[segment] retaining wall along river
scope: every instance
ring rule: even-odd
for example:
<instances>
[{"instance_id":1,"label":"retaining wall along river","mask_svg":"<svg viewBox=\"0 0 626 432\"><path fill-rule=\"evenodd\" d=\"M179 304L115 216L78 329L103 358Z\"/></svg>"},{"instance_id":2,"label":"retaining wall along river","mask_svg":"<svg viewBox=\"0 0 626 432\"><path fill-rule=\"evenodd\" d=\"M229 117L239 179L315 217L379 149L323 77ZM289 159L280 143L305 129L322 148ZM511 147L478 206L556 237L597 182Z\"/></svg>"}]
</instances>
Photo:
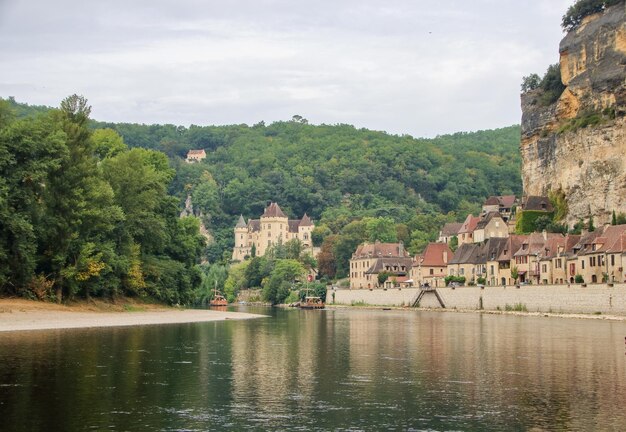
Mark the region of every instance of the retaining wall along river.
<instances>
[{"instance_id":1,"label":"retaining wall along river","mask_svg":"<svg viewBox=\"0 0 626 432\"><path fill-rule=\"evenodd\" d=\"M437 288L437 292L447 309L504 310L508 308L523 307L530 312L579 313L588 314L599 313L617 315L626 315L626 284L620 283L613 286L605 284L590 284L583 286L578 284L566 285L540 285L508 286L465 287L449 288ZM328 304L332 304L334 291L334 303L346 305L362 303L370 305L393 306L410 306L415 302L421 290L418 288L380 289L343 289L329 290L327 297ZM434 292L426 292L420 301L419 307L442 308Z\"/></svg>"}]
</instances>

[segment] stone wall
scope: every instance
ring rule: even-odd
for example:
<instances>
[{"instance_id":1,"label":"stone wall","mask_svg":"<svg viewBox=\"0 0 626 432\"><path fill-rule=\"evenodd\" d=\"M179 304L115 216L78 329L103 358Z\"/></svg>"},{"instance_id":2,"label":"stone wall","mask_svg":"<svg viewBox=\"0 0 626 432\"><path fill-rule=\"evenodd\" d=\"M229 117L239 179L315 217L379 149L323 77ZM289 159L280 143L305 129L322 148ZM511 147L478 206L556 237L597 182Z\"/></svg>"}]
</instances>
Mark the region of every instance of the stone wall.
<instances>
[{"instance_id":1,"label":"stone wall","mask_svg":"<svg viewBox=\"0 0 626 432\"><path fill-rule=\"evenodd\" d=\"M522 305L530 312L578 313L587 314L599 313L617 315L626 315L626 284L622 283L611 287L606 284L572 285L526 285L519 288L512 286L487 287L483 289L476 287L440 288L436 289L448 309L462 309L477 310L481 308L488 310L504 310L509 306ZM339 289L335 291L334 303L346 305L364 303L369 305L392 306L409 306L414 302L421 290L415 288L410 289L368 290L349 290ZM419 306L436 308L441 307L433 293L426 293ZM332 304L332 291L328 292L327 303Z\"/></svg>"}]
</instances>

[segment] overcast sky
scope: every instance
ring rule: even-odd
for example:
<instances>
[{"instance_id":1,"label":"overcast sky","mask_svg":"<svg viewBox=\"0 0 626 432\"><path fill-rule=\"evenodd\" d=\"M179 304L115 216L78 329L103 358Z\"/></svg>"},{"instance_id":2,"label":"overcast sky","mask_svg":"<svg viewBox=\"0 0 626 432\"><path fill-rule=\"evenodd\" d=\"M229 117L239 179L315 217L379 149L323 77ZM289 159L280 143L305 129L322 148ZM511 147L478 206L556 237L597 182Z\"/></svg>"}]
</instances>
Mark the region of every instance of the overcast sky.
<instances>
[{"instance_id":1,"label":"overcast sky","mask_svg":"<svg viewBox=\"0 0 626 432\"><path fill-rule=\"evenodd\" d=\"M32 104L57 106L64 97L74 93L85 95L93 106L92 117L103 121L211 125L287 120L297 113L316 125L342 123L416 137L507 126L520 122L519 91L522 76L535 72L542 74L550 63L558 62L558 43L563 36L559 20L573 0L333 0L304 1L282 0L53 0L0 0L0 95Z\"/></svg>"}]
</instances>

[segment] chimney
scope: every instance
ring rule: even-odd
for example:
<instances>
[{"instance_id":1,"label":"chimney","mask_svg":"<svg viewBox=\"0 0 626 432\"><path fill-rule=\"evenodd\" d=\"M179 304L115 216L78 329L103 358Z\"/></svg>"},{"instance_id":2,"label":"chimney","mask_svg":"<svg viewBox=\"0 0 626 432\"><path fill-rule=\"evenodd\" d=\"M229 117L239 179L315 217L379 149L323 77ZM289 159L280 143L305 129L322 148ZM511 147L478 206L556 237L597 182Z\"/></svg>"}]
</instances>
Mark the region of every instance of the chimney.
<instances>
[{"instance_id":1,"label":"chimney","mask_svg":"<svg viewBox=\"0 0 626 432\"><path fill-rule=\"evenodd\" d=\"M404 256L404 252L403 243L402 241L399 241L398 247L399 255L400 257Z\"/></svg>"},{"instance_id":2,"label":"chimney","mask_svg":"<svg viewBox=\"0 0 626 432\"><path fill-rule=\"evenodd\" d=\"M547 239L547 231L545 229L542 231L542 235L545 242Z\"/></svg>"},{"instance_id":3,"label":"chimney","mask_svg":"<svg viewBox=\"0 0 626 432\"><path fill-rule=\"evenodd\" d=\"M443 261L446 265L448 262L448 253L449 252L445 251L443 253Z\"/></svg>"}]
</instances>

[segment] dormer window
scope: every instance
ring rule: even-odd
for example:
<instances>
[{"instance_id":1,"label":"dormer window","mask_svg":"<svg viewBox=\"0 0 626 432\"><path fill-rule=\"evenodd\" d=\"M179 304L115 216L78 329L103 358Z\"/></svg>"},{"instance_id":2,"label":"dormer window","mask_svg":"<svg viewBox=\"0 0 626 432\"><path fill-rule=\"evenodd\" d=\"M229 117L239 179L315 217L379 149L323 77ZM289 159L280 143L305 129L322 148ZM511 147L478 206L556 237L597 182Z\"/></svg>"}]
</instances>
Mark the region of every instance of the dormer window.
<instances>
[{"instance_id":1,"label":"dormer window","mask_svg":"<svg viewBox=\"0 0 626 432\"><path fill-rule=\"evenodd\" d=\"M522 250L528 250L528 244L523 244L522 246Z\"/></svg>"}]
</instances>

